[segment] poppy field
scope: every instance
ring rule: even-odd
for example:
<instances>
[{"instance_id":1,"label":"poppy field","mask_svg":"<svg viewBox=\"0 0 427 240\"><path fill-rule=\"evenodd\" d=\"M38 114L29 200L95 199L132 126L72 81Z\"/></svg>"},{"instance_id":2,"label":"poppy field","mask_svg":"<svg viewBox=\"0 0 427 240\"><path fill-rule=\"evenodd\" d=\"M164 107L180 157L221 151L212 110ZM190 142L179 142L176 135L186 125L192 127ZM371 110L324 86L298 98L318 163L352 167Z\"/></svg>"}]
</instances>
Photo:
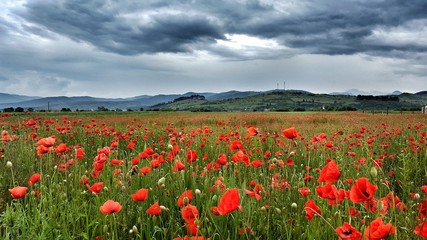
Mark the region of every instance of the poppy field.
<instances>
[{"instance_id":1,"label":"poppy field","mask_svg":"<svg viewBox=\"0 0 427 240\"><path fill-rule=\"evenodd\" d=\"M417 239L427 238L427 136L426 115L412 113L376 114L358 112L324 113L254 113L112 112L106 113L56 113L4 114L0 115L0 238L5 239L263 239Z\"/></svg>"}]
</instances>

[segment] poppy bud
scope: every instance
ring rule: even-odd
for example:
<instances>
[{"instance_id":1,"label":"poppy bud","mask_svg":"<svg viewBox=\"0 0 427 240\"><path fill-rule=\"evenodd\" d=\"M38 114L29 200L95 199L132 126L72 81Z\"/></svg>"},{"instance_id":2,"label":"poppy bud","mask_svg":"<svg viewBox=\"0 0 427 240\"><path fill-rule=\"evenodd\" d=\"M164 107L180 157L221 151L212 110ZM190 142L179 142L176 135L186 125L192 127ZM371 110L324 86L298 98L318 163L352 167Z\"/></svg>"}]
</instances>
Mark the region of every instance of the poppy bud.
<instances>
[{"instance_id":1,"label":"poppy bud","mask_svg":"<svg viewBox=\"0 0 427 240\"><path fill-rule=\"evenodd\" d=\"M420 195L417 193L414 194L414 199L417 200L421 199L420 198Z\"/></svg>"},{"instance_id":2,"label":"poppy bud","mask_svg":"<svg viewBox=\"0 0 427 240\"><path fill-rule=\"evenodd\" d=\"M6 166L8 168L12 168L13 166L12 162L11 161L7 161Z\"/></svg>"},{"instance_id":3,"label":"poppy bud","mask_svg":"<svg viewBox=\"0 0 427 240\"><path fill-rule=\"evenodd\" d=\"M341 215L340 211L336 211L334 214L334 217L340 217Z\"/></svg>"},{"instance_id":4,"label":"poppy bud","mask_svg":"<svg viewBox=\"0 0 427 240\"><path fill-rule=\"evenodd\" d=\"M291 204L291 208L296 209L298 207L296 203L295 202Z\"/></svg>"},{"instance_id":5,"label":"poppy bud","mask_svg":"<svg viewBox=\"0 0 427 240\"><path fill-rule=\"evenodd\" d=\"M282 214L280 213L282 212L280 208L275 208L275 210L278 214Z\"/></svg>"},{"instance_id":6,"label":"poppy bud","mask_svg":"<svg viewBox=\"0 0 427 240\"><path fill-rule=\"evenodd\" d=\"M266 207L264 206L263 205L260 209L260 211L266 212L264 211L266 211Z\"/></svg>"},{"instance_id":7,"label":"poppy bud","mask_svg":"<svg viewBox=\"0 0 427 240\"><path fill-rule=\"evenodd\" d=\"M377 177L378 173L376 167L371 167L370 172L371 176L373 177Z\"/></svg>"},{"instance_id":8,"label":"poppy bud","mask_svg":"<svg viewBox=\"0 0 427 240\"><path fill-rule=\"evenodd\" d=\"M212 197L212 201L217 201L218 198L217 195L215 195Z\"/></svg>"},{"instance_id":9,"label":"poppy bud","mask_svg":"<svg viewBox=\"0 0 427 240\"><path fill-rule=\"evenodd\" d=\"M379 201L377 207L379 211L383 211L384 209L384 203L381 201Z\"/></svg>"},{"instance_id":10,"label":"poppy bud","mask_svg":"<svg viewBox=\"0 0 427 240\"><path fill-rule=\"evenodd\" d=\"M165 185L165 181L166 181L165 177L163 177L159 179L157 184L158 186L162 186L163 185L164 186Z\"/></svg>"},{"instance_id":11,"label":"poppy bud","mask_svg":"<svg viewBox=\"0 0 427 240\"><path fill-rule=\"evenodd\" d=\"M201 190L200 189L196 189L195 192L196 195L199 196L201 195Z\"/></svg>"},{"instance_id":12,"label":"poppy bud","mask_svg":"<svg viewBox=\"0 0 427 240\"><path fill-rule=\"evenodd\" d=\"M162 205L161 204L160 209L163 211L169 211L169 208L166 207Z\"/></svg>"},{"instance_id":13,"label":"poppy bud","mask_svg":"<svg viewBox=\"0 0 427 240\"><path fill-rule=\"evenodd\" d=\"M189 202L189 201L188 197L184 197L183 200L184 206L188 204Z\"/></svg>"},{"instance_id":14,"label":"poppy bud","mask_svg":"<svg viewBox=\"0 0 427 240\"><path fill-rule=\"evenodd\" d=\"M137 234L138 233L138 229L134 224L131 230L133 231L133 233Z\"/></svg>"}]
</instances>

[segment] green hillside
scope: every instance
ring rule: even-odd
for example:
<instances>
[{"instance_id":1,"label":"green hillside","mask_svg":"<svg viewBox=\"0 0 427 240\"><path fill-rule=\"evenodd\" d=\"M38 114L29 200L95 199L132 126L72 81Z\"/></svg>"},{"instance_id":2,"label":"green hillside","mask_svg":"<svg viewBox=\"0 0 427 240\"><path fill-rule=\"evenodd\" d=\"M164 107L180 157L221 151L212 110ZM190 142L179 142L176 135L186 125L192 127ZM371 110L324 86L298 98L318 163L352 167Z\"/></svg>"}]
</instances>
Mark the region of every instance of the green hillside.
<instances>
[{"instance_id":1,"label":"green hillside","mask_svg":"<svg viewBox=\"0 0 427 240\"><path fill-rule=\"evenodd\" d=\"M303 92L277 91L273 91L268 93L262 93L246 97L222 100L210 101L203 99L186 99L158 105L151 107L151 110L193 111L315 111L322 110L329 111L352 110L374 111L381 110L390 110L405 111L409 110L413 111L421 109L421 106L427 105L427 96L420 94L408 94L406 93L396 96L375 97L371 96L368 100L364 99L365 96L355 96L315 94Z\"/></svg>"}]
</instances>

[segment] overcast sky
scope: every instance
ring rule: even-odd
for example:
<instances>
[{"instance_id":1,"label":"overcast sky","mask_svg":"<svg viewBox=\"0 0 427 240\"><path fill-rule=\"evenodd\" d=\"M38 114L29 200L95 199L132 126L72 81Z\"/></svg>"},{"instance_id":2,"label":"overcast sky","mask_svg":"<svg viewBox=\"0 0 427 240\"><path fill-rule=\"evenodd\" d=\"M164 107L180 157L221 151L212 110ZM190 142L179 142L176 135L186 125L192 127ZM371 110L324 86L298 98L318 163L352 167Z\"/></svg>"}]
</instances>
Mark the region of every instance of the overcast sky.
<instances>
[{"instance_id":1,"label":"overcast sky","mask_svg":"<svg viewBox=\"0 0 427 240\"><path fill-rule=\"evenodd\" d=\"M356 88L360 90L390 92L397 90L411 92L427 90L427 0L421 0L248 0L142 0L0 0L0 92L37 96L67 96L126 97L148 94L198 92L218 92L232 90L272 90L286 82L286 89L301 89L317 93L327 93Z\"/></svg>"}]
</instances>

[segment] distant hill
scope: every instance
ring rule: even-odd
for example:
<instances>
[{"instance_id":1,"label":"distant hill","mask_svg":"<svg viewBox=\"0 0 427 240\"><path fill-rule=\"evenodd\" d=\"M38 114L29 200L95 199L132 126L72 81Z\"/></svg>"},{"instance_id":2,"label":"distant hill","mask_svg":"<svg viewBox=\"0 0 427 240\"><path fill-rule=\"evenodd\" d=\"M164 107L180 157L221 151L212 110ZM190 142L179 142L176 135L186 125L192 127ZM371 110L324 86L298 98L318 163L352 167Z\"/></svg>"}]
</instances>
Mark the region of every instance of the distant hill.
<instances>
[{"instance_id":1,"label":"distant hill","mask_svg":"<svg viewBox=\"0 0 427 240\"><path fill-rule=\"evenodd\" d=\"M274 111L315 110L341 110L356 109L360 110L381 109L419 109L420 106L427 105L427 91L422 91L414 94L397 91L386 95L376 95L377 92L366 92L352 89L344 93L316 94L302 90L280 90L279 89L261 92L253 91L230 91L218 93L205 92L201 93L193 92L189 92L182 94L161 94L152 96L148 95L143 95L126 98L98 98L87 96L65 97L67 96L45 97L34 97L0 93L0 110L7 108L15 108L20 107L25 109L32 108L35 110L60 110L64 108L68 108L72 110L95 110L100 109L119 110L141 110L139 109L154 110L205 111L263 111L267 110ZM362 96L389 96L391 97L371 98Z\"/></svg>"},{"instance_id":2,"label":"distant hill","mask_svg":"<svg viewBox=\"0 0 427 240\"><path fill-rule=\"evenodd\" d=\"M228 99L241 98L255 95L260 93L261 92L248 91L244 92L234 91L230 91L221 93L215 94L213 94L209 96L204 95L206 99L211 101Z\"/></svg>"},{"instance_id":3,"label":"distant hill","mask_svg":"<svg viewBox=\"0 0 427 240\"><path fill-rule=\"evenodd\" d=\"M19 95L14 94L0 93L0 103L12 103L26 101L36 99L40 98L39 97L35 97Z\"/></svg>"},{"instance_id":4,"label":"distant hill","mask_svg":"<svg viewBox=\"0 0 427 240\"><path fill-rule=\"evenodd\" d=\"M186 97L194 95L200 95L209 100L220 100L232 98L239 98L257 94L257 92L250 92L228 91L230 92L218 93L205 92L203 93L189 92L182 94L162 94L151 96L147 95L143 95L127 98L96 98L88 96L66 97L67 96L45 97L31 97L9 94L0 94L5 97L0 98L0 109L13 107L14 108L20 107L25 108L32 108L36 110L59 110L63 108L69 108L72 110L95 110L99 107L104 107L108 109L135 109L146 108L154 105L171 103L176 99L182 97Z\"/></svg>"},{"instance_id":5,"label":"distant hill","mask_svg":"<svg viewBox=\"0 0 427 240\"><path fill-rule=\"evenodd\" d=\"M375 96L384 95L399 95L402 93L399 91L395 91L391 93L384 92L378 91L364 91L356 89L350 89L343 92L333 92L328 94L331 95L346 95L350 96L365 95L371 95Z\"/></svg>"}]
</instances>

